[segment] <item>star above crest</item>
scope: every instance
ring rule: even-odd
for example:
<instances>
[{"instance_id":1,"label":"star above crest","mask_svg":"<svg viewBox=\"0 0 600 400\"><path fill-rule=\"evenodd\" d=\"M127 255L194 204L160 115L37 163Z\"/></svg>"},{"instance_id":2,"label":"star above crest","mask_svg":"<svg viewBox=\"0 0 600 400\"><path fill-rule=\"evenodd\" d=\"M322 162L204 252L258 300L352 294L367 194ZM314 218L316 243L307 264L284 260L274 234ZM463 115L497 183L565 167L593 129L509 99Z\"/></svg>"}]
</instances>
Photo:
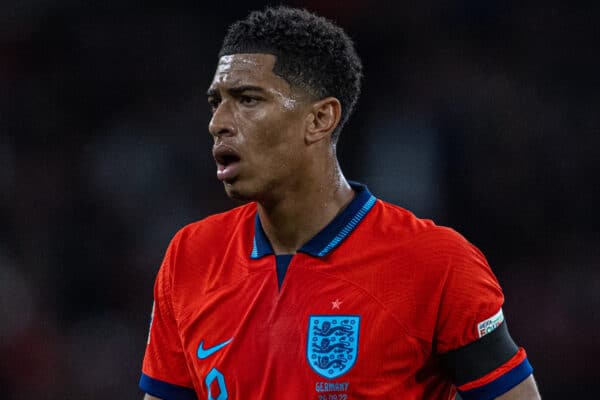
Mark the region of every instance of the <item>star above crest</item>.
<instances>
[{"instance_id":1,"label":"star above crest","mask_svg":"<svg viewBox=\"0 0 600 400\"><path fill-rule=\"evenodd\" d=\"M333 309L338 309L339 311L341 304L344 302L338 299L335 299L335 300L331 302L332 308Z\"/></svg>"}]
</instances>

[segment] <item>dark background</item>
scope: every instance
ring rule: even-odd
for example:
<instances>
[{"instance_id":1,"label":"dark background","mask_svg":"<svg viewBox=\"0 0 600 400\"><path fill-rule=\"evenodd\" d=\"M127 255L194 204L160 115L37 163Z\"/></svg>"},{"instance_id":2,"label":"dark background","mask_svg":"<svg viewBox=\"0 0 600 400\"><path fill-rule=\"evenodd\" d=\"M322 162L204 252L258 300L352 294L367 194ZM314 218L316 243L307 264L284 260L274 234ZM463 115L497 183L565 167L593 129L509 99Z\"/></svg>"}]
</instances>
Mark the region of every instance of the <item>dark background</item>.
<instances>
[{"instance_id":1,"label":"dark background","mask_svg":"<svg viewBox=\"0 0 600 400\"><path fill-rule=\"evenodd\" d=\"M137 383L145 345L155 276L168 241L180 226L233 206L216 179L207 130L209 115L204 94L213 74L222 37L230 23L266 3L254 1L202 4L198 1L144 2L126 0L101 2L28 0L0 3L0 383L3 399L140 399ZM599 186L598 181L600 146L599 7L583 8L545 1L541 7L498 1L402 2L318 1L291 2L335 19L353 36L365 66L364 90L355 115L341 136L339 154L346 177L367 183L374 194L460 231L486 254L506 293L505 313L514 338L527 349L544 399L592 398L599 390L597 360L600 356Z\"/></svg>"}]
</instances>

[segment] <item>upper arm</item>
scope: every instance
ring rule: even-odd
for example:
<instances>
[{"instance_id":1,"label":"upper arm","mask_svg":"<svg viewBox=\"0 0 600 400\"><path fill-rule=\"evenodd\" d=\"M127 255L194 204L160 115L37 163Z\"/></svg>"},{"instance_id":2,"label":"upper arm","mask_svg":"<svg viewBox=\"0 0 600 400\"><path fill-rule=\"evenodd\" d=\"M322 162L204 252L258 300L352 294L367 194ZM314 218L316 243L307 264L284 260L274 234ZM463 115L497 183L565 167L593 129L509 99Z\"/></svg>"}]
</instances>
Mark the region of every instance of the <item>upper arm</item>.
<instances>
[{"instance_id":1,"label":"upper arm","mask_svg":"<svg viewBox=\"0 0 600 400\"><path fill-rule=\"evenodd\" d=\"M502 310L504 297L500 286L485 258L478 249L459 236L444 231L440 238L444 241L438 250L447 269L437 317L435 337L436 351L448 373L463 399L468 400L476 400L482 398L500 398L527 381L532 372L525 350L517 345L509 334Z\"/></svg>"},{"instance_id":2,"label":"upper arm","mask_svg":"<svg viewBox=\"0 0 600 400\"><path fill-rule=\"evenodd\" d=\"M529 377L519 384L507 392L497 398L499 400L537 400L541 399L536 383L532 374Z\"/></svg>"},{"instance_id":3,"label":"upper arm","mask_svg":"<svg viewBox=\"0 0 600 400\"><path fill-rule=\"evenodd\" d=\"M196 399L192 381L188 371L184 348L177 323L177 314L173 305L172 270L173 241L168 249L156 279L154 289L154 304L145 354L142 366L142 374L139 385L143 392L166 398ZM158 397L144 397L148 399L155 399Z\"/></svg>"}]
</instances>

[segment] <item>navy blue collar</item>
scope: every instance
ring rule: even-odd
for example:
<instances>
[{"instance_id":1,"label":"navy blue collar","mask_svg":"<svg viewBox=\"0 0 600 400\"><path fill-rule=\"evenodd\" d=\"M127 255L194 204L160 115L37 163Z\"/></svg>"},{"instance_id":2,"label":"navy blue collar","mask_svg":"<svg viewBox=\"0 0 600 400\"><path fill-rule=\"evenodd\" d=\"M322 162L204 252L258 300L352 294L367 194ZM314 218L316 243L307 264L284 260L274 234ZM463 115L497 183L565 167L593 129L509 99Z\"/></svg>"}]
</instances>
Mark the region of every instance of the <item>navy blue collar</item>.
<instances>
[{"instance_id":1,"label":"navy blue collar","mask_svg":"<svg viewBox=\"0 0 600 400\"><path fill-rule=\"evenodd\" d=\"M376 202L376 198L370 193L366 186L355 182L349 182L356 194L348 206L339 214L322 230L301 248L298 252L303 252L316 257L324 257L334 249L351 233L367 214ZM255 233L251 258L255 259L274 254L272 247L262 227L259 216L257 211L255 219Z\"/></svg>"}]
</instances>

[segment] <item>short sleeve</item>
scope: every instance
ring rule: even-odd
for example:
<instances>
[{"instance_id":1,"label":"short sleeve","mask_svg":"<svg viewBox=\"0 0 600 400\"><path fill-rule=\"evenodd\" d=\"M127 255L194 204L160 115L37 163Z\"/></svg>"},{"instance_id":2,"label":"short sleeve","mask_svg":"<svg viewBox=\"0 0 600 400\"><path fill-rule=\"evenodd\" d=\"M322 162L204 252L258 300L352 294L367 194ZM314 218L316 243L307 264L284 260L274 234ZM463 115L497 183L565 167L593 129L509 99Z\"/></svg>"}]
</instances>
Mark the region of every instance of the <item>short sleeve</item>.
<instances>
[{"instance_id":1,"label":"short sleeve","mask_svg":"<svg viewBox=\"0 0 600 400\"><path fill-rule=\"evenodd\" d=\"M463 399L492 399L506 392L529 376L532 370L527 360L525 351L517 346L509 334L502 308L504 297L502 290L487 261L481 252L457 233L453 232L444 238L444 257L446 264L446 275L436 323L434 348L452 379Z\"/></svg>"},{"instance_id":2,"label":"short sleeve","mask_svg":"<svg viewBox=\"0 0 600 400\"><path fill-rule=\"evenodd\" d=\"M444 254L442 259L446 264L446 275L435 328L435 339L436 352L443 353L468 344L482 337L478 330L478 324L494 316L500 311L504 301L503 293L497 280L483 255L478 249L457 233L449 232L440 236L440 252Z\"/></svg>"},{"instance_id":3,"label":"short sleeve","mask_svg":"<svg viewBox=\"0 0 600 400\"><path fill-rule=\"evenodd\" d=\"M187 400L197 399L189 374L172 305L171 292L171 265L170 260L172 248L172 244L168 249L156 279L154 287L154 299L147 345L142 367L142 375L138 386L145 392L162 399Z\"/></svg>"}]
</instances>

